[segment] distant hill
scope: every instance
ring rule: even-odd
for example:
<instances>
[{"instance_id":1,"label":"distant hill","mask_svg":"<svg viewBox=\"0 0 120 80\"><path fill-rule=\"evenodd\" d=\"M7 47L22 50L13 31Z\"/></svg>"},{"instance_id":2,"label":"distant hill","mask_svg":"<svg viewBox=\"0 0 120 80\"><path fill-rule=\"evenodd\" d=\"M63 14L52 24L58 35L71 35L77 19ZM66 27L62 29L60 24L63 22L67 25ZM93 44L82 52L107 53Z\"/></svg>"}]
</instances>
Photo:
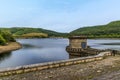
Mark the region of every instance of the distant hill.
<instances>
[{"instance_id":1,"label":"distant hill","mask_svg":"<svg viewBox=\"0 0 120 80\"><path fill-rule=\"evenodd\" d=\"M70 31L70 35L87 35L88 37L95 38L120 38L120 21L112 21L114 22L110 22L109 24L104 25L92 26L80 28L75 30L71 32Z\"/></svg>"},{"instance_id":2,"label":"distant hill","mask_svg":"<svg viewBox=\"0 0 120 80\"><path fill-rule=\"evenodd\" d=\"M79 36L80 35L86 35L90 38L120 38L120 21L114 21L112 22L111 22L105 25L91 26L80 28L73 31L68 34L69 33L62 33L54 31L44 29L40 28L31 28L21 27L5 28L0 28L0 30L7 30L12 33L13 36L16 37L26 36L27 38L27 36L35 38L32 36L36 36L37 38L40 37L66 37L75 35Z\"/></svg>"},{"instance_id":3,"label":"distant hill","mask_svg":"<svg viewBox=\"0 0 120 80\"><path fill-rule=\"evenodd\" d=\"M50 37L65 37L69 34L65 33L61 33L53 31L40 28L33 28L19 27L14 27L12 28L0 28L2 30L6 30L10 31L13 35L14 36L20 36L30 33L40 33L47 34L49 38Z\"/></svg>"}]
</instances>

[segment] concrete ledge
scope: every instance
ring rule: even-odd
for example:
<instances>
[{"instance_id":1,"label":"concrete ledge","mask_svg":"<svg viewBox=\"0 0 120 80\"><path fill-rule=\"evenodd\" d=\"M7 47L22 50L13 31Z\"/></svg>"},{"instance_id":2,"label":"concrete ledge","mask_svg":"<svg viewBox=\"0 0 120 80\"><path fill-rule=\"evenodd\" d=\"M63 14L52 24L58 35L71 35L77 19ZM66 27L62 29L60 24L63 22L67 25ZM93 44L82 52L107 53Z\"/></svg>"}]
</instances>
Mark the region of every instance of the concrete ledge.
<instances>
[{"instance_id":1,"label":"concrete ledge","mask_svg":"<svg viewBox=\"0 0 120 80\"><path fill-rule=\"evenodd\" d=\"M78 58L66 60L57 61L45 63L34 64L30 65L21 66L14 68L9 68L1 70L0 71L0 75L1 77L4 76L12 75L24 73L36 71L40 70L38 71L48 69L61 67L66 66L78 64L80 64L93 61L101 60L106 56L110 56L113 54L109 51L106 52L102 52L99 54L95 56L91 56L87 57Z\"/></svg>"}]
</instances>

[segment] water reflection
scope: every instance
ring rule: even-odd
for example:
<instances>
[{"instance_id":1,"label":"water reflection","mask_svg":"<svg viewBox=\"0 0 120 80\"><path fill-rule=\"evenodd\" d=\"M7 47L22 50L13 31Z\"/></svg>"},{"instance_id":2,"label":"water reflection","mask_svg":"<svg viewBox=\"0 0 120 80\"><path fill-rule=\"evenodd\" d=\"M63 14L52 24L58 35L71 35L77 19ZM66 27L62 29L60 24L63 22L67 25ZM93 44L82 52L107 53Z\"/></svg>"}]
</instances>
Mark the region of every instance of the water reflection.
<instances>
[{"instance_id":1,"label":"water reflection","mask_svg":"<svg viewBox=\"0 0 120 80\"><path fill-rule=\"evenodd\" d=\"M0 54L0 68L14 67L19 66L32 64L48 62L53 61L55 61L69 59L69 55L66 51L66 45L67 47L69 42L68 39L19 39L16 41L20 42L23 46L23 48L19 50L10 52L4 54ZM120 50L120 45L117 45L117 43L120 43L120 40L88 40L88 45L92 47L92 48L101 49L115 49ZM113 43L111 44L115 43L113 47L113 45L104 45L101 43Z\"/></svg>"},{"instance_id":2,"label":"water reflection","mask_svg":"<svg viewBox=\"0 0 120 80\"><path fill-rule=\"evenodd\" d=\"M66 39L18 39L17 41L21 43L23 47L22 49L16 51L12 51L11 54L12 55L8 57L10 58L5 58L0 64L0 68L14 67L19 66L32 64L41 63L53 61L57 61L62 60L69 59L69 55L65 50L65 49L68 44L68 40Z\"/></svg>"},{"instance_id":3,"label":"water reflection","mask_svg":"<svg viewBox=\"0 0 120 80\"><path fill-rule=\"evenodd\" d=\"M11 52L8 52L0 54L0 62L1 62L11 57Z\"/></svg>"},{"instance_id":4,"label":"water reflection","mask_svg":"<svg viewBox=\"0 0 120 80\"><path fill-rule=\"evenodd\" d=\"M25 49L29 49L38 48L42 48L42 47L30 44L22 44L22 48Z\"/></svg>"},{"instance_id":5,"label":"water reflection","mask_svg":"<svg viewBox=\"0 0 120 80\"><path fill-rule=\"evenodd\" d=\"M113 39L107 40L109 39L104 40L106 39L97 39L93 40L95 39L92 39L88 40L88 45L92 47L92 48L101 49L109 49L116 50L120 50L120 40L116 39L112 40Z\"/></svg>"},{"instance_id":6,"label":"water reflection","mask_svg":"<svg viewBox=\"0 0 120 80\"><path fill-rule=\"evenodd\" d=\"M102 43L99 45L120 45L120 43Z\"/></svg>"}]
</instances>

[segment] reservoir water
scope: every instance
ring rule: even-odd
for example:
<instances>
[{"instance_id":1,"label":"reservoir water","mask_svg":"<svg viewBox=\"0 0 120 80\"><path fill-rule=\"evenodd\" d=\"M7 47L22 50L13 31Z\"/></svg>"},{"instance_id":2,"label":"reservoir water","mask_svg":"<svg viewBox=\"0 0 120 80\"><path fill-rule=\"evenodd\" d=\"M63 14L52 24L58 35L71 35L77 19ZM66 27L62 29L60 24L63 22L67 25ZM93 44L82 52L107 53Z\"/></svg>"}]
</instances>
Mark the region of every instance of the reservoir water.
<instances>
[{"instance_id":1,"label":"reservoir water","mask_svg":"<svg viewBox=\"0 0 120 80\"><path fill-rule=\"evenodd\" d=\"M13 67L25 65L40 63L48 62L53 61L64 60L69 59L69 55L66 51L65 49L66 47L69 43L68 39L18 39L17 41L21 43L23 47L23 48L18 50L2 54L0 54L0 69L2 68ZM108 40L100 39L96 40L90 39L92 40L88 40L88 45L92 47L92 48L101 49L111 49L120 50L120 40L114 39L115 40L110 40L106 39Z\"/></svg>"}]
</instances>

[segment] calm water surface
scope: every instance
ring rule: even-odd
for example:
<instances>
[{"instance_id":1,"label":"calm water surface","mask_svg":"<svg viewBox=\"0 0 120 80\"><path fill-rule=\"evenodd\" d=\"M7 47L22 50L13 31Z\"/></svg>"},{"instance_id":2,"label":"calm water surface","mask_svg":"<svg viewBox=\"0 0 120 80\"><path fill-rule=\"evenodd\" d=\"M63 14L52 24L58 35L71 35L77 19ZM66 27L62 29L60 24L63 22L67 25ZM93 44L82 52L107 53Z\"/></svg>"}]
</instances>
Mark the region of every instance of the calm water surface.
<instances>
[{"instance_id":1,"label":"calm water surface","mask_svg":"<svg viewBox=\"0 0 120 80\"><path fill-rule=\"evenodd\" d=\"M23 48L19 50L10 52L9 53L0 55L0 68L14 67L24 65L39 63L54 61L69 59L69 55L68 54L65 50L65 48L69 43L68 44L68 39L18 39L17 41L21 43L23 46ZM120 40L88 40L88 46L89 44L92 48L103 49L113 49L120 50Z\"/></svg>"}]
</instances>

